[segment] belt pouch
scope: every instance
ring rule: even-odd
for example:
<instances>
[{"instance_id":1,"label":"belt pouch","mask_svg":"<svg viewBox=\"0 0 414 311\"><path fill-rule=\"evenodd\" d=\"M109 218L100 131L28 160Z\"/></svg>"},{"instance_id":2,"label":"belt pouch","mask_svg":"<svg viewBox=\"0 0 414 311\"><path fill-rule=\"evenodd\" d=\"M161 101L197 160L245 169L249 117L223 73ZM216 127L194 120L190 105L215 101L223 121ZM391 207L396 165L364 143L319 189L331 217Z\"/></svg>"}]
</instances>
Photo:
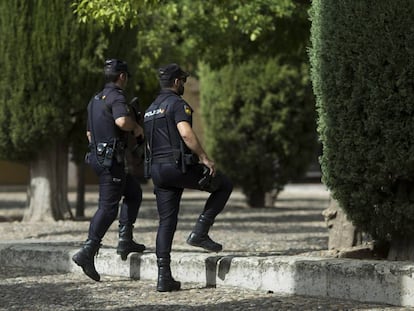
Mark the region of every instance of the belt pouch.
<instances>
[{"instance_id":1,"label":"belt pouch","mask_svg":"<svg viewBox=\"0 0 414 311\"><path fill-rule=\"evenodd\" d=\"M149 179L151 178L151 159L145 158L144 165L144 178Z\"/></svg>"},{"instance_id":2,"label":"belt pouch","mask_svg":"<svg viewBox=\"0 0 414 311\"><path fill-rule=\"evenodd\" d=\"M114 155L114 151L112 147L107 146L107 147L105 151L105 155L104 159L103 164L104 167L109 168L112 166L113 157Z\"/></svg>"}]
</instances>

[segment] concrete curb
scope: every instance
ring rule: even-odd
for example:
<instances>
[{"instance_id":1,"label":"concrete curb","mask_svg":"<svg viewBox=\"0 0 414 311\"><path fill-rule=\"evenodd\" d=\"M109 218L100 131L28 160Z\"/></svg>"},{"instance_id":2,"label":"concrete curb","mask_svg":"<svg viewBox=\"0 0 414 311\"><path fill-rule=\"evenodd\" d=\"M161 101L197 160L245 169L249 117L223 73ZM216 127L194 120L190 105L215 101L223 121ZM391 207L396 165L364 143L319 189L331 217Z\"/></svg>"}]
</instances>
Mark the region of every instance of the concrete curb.
<instances>
[{"instance_id":1,"label":"concrete curb","mask_svg":"<svg viewBox=\"0 0 414 311\"><path fill-rule=\"evenodd\" d=\"M204 284L208 286L230 286L269 291L279 294L290 294L319 297L327 297L353 300L363 302L382 303L400 306L414 306L414 265L408 262L344 259L328 259L320 257L286 256L267 256L245 257L222 253L218 254L187 252L173 252L172 257L172 270L175 278L183 282L192 282ZM1 241L0 246L0 264L36 268L49 272L69 272L82 274L82 270L72 262L71 257L78 250L79 245L72 243L34 241ZM103 276L108 275L129 277L133 279L156 280L157 275L156 258L154 253L134 254L129 256L127 261L122 261L113 248L101 248L96 263L96 268Z\"/></svg>"}]
</instances>

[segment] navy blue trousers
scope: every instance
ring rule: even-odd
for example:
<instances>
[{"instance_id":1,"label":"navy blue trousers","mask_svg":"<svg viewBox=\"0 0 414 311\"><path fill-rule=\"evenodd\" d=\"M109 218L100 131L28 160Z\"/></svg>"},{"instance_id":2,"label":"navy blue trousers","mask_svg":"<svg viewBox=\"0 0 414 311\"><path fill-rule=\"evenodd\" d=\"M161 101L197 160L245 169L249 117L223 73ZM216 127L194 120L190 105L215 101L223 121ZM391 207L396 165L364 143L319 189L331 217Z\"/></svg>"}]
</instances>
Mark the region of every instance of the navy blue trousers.
<instances>
[{"instance_id":1,"label":"navy blue trousers","mask_svg":"<svg viewBox=\"0 0 414 311\"><path fill-rule=\"evenodd\" d=\"M133 225L137 218L142 199L142 189L137 177L125 173L124 163L120 164L115 161L110 169L104 167L97 163L95 156L91 155L90 160L90 164L99 178L99 196L98 209L91 220L89 228L88 239L93 240L100 243L109 228L118 216L120 202L123 197L119 215L119 225Z\"/></svg>"},{"instance_id":2,"label":"navy blue trousers","mask_svg":"<svg viewBox=\"0 0 414 311\"><path fill-rule=\"evenodd\" d=\"M156 252L157 258L170 258L172 243L177 226L179 209L181 199L184 188L191 189L201 190L197 182L202 178L202 173L203 169L202 165L197 165L189 166L187 171L184 175L178 167L172 163L159 163L152 165L151 173L154 186L154 194L156 195L157 207L159 218L159 225L156 240ZM226 176L222 174L219 188L215 191L211 193L205 204L204 208L201 214L212 220L223 210L233 189L232 183Z\"/></svg>"}]
</instances>

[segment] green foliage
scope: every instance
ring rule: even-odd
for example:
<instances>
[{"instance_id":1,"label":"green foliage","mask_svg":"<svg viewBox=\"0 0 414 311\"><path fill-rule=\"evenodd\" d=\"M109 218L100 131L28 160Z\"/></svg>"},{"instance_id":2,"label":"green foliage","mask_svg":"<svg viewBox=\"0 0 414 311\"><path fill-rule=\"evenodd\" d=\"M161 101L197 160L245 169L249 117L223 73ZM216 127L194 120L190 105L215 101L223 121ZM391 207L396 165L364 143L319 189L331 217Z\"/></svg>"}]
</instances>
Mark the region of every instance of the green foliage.
<instances>
[{"instance_id":1,"label":"green foliage","mask_svg":"<svg viewBox=\"0 0 414 311\"><path fill-rule=\"evenodd\" d=\"M216 0L206 1L183 0L177 1L139 0L106 1L102 0L73 0L72 8L80 21L87 24L94 22L105 26L112 31L121 28L125 31L132 27L136 32L136 43L134 63L138 64L135 90L143 95L142 102L152 102L148 94L158 86L156 79L156 68L165 63L176 61L196 75L198 62L202 61L209 64L212 68L218 68L229 63L240 63L254 55L269 57L283 53L291 57L295 55L302 63L306 56L310 25L307 15L308 3L290 0L220 1Z\"/></svg>"},{"instance_id":2,"label":"green foliage","mask_svg":"<svg viewBox=\"0 0 414 311\"><path fill-rule=\"evenodd\" d=\"M212 71L205 65L202 70L202 111L206 125L205 136L207 148L219 165L248 196L269 191L273 189L282 189L288 181L304 173L317 143L314 104L312 99L307 65L284 64L277 58L267 60L256 58L238 66L228 65L217 71Z\"/></svg>"},{"instance_id":3,"label":"green foliage","mask_svg":"<svg viewBox=\"0 0 414 311\"><path fill-rule=\"evenodd\" d=\"M306 16L306 5L299 5L290 0L279 0L241 1L237 0L221 1L197 1L185 0L181 6L183 18L179 25L183 30L183 37L188 38L185 43L187 44L185 51L197 51L198 60L208 63L212 68L218 68L229 63L240 63L254 55L266 57L271 57L278 53L301 54L307 44L309 26ZM192 53L187 53L190 58Z\"/></svg>"},{"instance_id":4,"label":"green foliage","mask_svg":"<svg viewBox=\"0 0 414 311\"><path fill-rule=\"evenodd\" d=\"M160 1L113 1L90 0L86 1L73 1L72 8L77 15L78 20L83 24L89 25L95 23L105 30L105 46L104 53L118 45L129 45L123 49L119 48L118 52L112 55L128 55L125 59L134 67L133 74L133 95L139 94L142 103L148 103L152 101L154 93L158 86L156 70L162 64L173 61L183 64L187 62L181 48L183 41L181 29L177 25L181 23L180 16L181 12L180 5L171 1L165 1L161 4L155 5ZM129 86L127 91L131 94Z\"/></svg>"},{"instance_id":5,"label":"green foliage","mask_svg":"<svg viewBox=\"0 0 414 311\"><path fill-rule=\"evenodd\" d=\"M41 1L36 2L14 1L1 3L1 42L8 42L2 46L0 53L2 59L7 60L1 68L3 74L0 92L1 96L2 115L7 116L6 124L3 124L0 136L0 153L3 157L20 159L32 156L34 148L51 141L47 134L52 128L58 137L63 134L68 121L65 117L65 111L62 106L69 106L67 100L54 90L61 89L64 84L63 77L58 74L64 70L59 63L68 57L65 48L68 44L67 39L68 35L67 19L61 5L54 2L47 5L47 9L38 9L46 5ZM53 12L56 19L50 19L49 12ZM31 15L34 11L38 12L36 16ZM51 71L56 74L50 75Z\"/></svg>"},{"instance_id":6,"label":"green foliage","mask_svg":"<svg viewBox=\"0 0 414 311\"><path fill-rule=\"evenodd\" d=\"M123 1L89 0L73 1L73 7L80 21L85 22L92 20L100 24L106 25L112 29L125 26L137 26L138 32L140 55L145 55L141 68L145 70L151 65L167 60L175 59L181 63L187 62L187 68L201 60L217 68L228 63L241 62L252 55L274 55L275 51L302 54L307 44L309 25L306 11L309 4L301 4L297 1L289 0L267 0L245 1L234 0L222 1L217 0L207 1L182 0L178 1L136 0Z\"/></svg>"},{"instance_id":7,"label":"green foliage","mask_svg":"<svg viewBox=\"0 0 414 311\"><path fill-rule=\"evenodd\" d=\"M291 14L296 5L294 1L290 0L267 0L245 1L232 0L224 1L219 0L205 1L184 0L178 1L144 0L115 0L111 1L101 0L74 0L72 6L80 21L84 23L92 20L101 24L108 26L112 29L122 26L143 24L140 19L145 16L149 16L156 12L165 14L172 13L172 15L181 10L180 19L194 19L194 16L201 16L205 18L201 21L204 26L209 22L215 23L206 28L219 28L220 31L229 29L233 24L243 33L249 36L253 41L265 31L267 26L273 27L273 16L283 17ZM201 28L198 24L196 28ZM271 31L276 30L271 27Z\"/></svg>"},{"instance_id":8,"label":"green foliage","mask_svg":"<svg viewBox=\"0 0 414 311\"><path fill-rule=\"evenodd\" d=\"M86 147L85 128L85 120L86 106L90 97L102 83L102 62L98 53L102 48L101 31L92 25L80 25L72 14L69 1L16 1L0 2L0 40L7 43L0 46L1 69L0 90L0 158L11 160L27 161L34 158L42 148L46 148L56 141L77 142Z\"/></svg>"},{"instance_id":9,"label":"green foliage","mask_svg":"<svg viewBox=\"0 0 414 311\"><path fill-rule=\"evenodd\" d=\"M79 22L86 24L97 23L101 27L118 36L122 32L128 32L132 29L135 33L134 60L134 64L137 64L137 72L140 78L135 81L142 81L137 89L147 91L152 89L159 84L156 79L156 68L164 62L170 62L173 60L179 62L185 59L181 54L179 46L183 40L179 27L177 25L181 22L179 18L180 12L179 4L172 1L146 0L132 0L128 1L120 0L115 1L89 0L76 0L72 2L72 7L77 16Z\"/></svg>"},{"instance_id":10,"label":"green foliage","mask_svg":"<svg viewBox=\"0 0 414 311\"><path fill-rule=\"evenodd\" d=\"M97 0L74 0L72 6L79 19L83 23L96 22L102 26L108 26L111 31L117 28L127 26L125 25L133 26L137 24L141 18L140 14L148 8L161 2L160 0L133 0L129 1L121 0L113 0L109 1Z\"/></svg>"},{"instance_id":11,"label":"green foliage","mask_svg":"<svg viewBox=\"0 0 414 311\"><path fill-rule=\"evenodd\" d=\"M318 128L324 147L321 162L324 181L354 224L374 237L382 238L413 234L414 212L414 108L412 101L414 94L413 80L414 72L414 2L409 0L395 1L353 1L349 0L333 1L316 0L312 2L311 18L312 22L310 59L312 67L312 78L319 116Z\"/></svg>"}]
</instances>

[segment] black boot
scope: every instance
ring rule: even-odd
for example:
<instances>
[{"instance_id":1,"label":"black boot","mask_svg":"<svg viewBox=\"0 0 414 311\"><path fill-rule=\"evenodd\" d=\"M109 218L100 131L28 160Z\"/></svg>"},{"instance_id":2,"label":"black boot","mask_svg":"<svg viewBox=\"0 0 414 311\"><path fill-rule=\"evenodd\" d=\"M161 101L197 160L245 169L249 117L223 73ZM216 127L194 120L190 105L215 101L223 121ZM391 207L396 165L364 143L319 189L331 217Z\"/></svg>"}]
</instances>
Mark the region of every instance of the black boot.
<instances>
[{"instance_id":1,"label":"black boot","mask_svg":"<svg viewBox=\"0 0 414 311\"><path fill-rule=\"evenodd\" d=\"M157 291L162 292L178 291L181 287L181 283L177 281L174 280L171 274L170 263L170 259L168 258L157 258L158 272Z\"/></svg>"},{"instance_id":2,"label":"black boot","mask_svg":"<svg viewBox=\"0 0 414 311\"><path fill-rule=\"evenodd\" d=\"M142 252L146 249L145 245L136 243L133 239L133 226L131 225L119 225L119 241L117 249L117 254L121 255L121 259L125 261L126 260L128 255L133 252L137 252L141 253Z\"/></svg>"},{"instance_id":3,"label":"black boot","mask_svg":"<svg viewBox=\"0 0 414 311\"><path fill-rule=\"evenodd\" d=\"M81 249L77 253L73 255L72 259L78 266L82 267L83 271L87 276L96 281L100 281L100 276L95 268L94 261L94 257L97 253L101 245L96 242L91 240L87 240Z\"/></svg>"},{"instance_id":4,"label":"black boot","mask_svg":"<svg viewBox=\"0 0 414 311\"><path fill-rule=\"evenodd\" d=\"M213 241L208 235L208 232L214 221L205 217L205 216L201 214L194 228L192 233L188 236L187 243L190 245L204 248L205 250L213 252L218 252L222 250L222 245Z\"/></svg>"}]
</instances>

